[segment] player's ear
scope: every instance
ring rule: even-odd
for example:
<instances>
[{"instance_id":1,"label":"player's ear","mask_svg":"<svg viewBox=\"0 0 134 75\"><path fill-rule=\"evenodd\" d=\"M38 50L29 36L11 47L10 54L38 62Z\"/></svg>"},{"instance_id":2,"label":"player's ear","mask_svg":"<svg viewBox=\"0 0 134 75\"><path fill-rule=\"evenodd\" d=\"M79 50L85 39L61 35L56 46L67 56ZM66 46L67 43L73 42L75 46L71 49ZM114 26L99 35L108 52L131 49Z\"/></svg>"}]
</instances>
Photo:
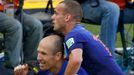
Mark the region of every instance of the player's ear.
<instances>
[{"instance_id":1,"label":"player's ear","mask_svg":"<svg viewBox=\"0 0 134 75\"><path fill-rule=\"evenodd\" d=\"M60 60L63 56L63 53L61 52L57 52L56 55L56 60Z\"/></svg>"},{"instance_id":2,"label":"player's ear","mask_svg":"<svg viewBox=\"0 0 134 75\"><path fill-rule=\"evenodd\" d=\"M67 22L71 19L71 15L70 14L66 14L65 17L65 21Z\"/></svg>"}]
</instances>

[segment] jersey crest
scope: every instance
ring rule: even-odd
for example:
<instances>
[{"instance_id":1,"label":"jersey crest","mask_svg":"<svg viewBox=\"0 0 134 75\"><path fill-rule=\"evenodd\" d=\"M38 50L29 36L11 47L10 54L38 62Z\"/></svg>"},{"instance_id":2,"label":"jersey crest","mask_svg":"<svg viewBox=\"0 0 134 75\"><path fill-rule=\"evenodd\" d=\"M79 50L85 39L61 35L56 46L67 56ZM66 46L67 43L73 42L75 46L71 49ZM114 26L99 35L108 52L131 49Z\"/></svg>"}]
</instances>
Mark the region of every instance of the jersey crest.
<instances>
[{"instance_id":1,"label":"jersey crest","mask_svg":"<svg viewBox=\"0 0 134 75\"><path fill-rule=\"evenodd\" d=\"M66 46L67 44L68 49L75 43L74 40L74 38L71 38L66 41Z\"/></svg>"}]
</instances>

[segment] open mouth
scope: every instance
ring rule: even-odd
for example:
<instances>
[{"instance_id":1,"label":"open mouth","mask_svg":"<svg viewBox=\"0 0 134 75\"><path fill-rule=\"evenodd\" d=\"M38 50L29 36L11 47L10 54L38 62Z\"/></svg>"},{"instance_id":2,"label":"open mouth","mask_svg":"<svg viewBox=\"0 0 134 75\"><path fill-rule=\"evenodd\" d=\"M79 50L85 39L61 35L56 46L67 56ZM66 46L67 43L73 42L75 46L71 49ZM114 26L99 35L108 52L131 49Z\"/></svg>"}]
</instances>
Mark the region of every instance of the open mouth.
<instances>
[{"instance_id":1,"label":"open mouth","mask_svg":"<svg viewBox=\"0 0 134 75\"><path fill-rule=\"evenodd\" d=\"M39 63L40 70L41 69L45 69L43 68L47 65L44 63Z\"/></svg>"},{"instance_id":2,"label":"open mouth","mask_svg":"<svg viewBox=\"0 0 134 75\"><path fill-rule=\"evenodd\" d=\"M39 61L39 66L44 66L46 63L43 61Z\"/></svg>"},{"instance_id":3,"label":"open mouth","mask_svg":"<svg viewBox=\"0 0 134 75\"><path fill-rule=\"evenodd\" d=\"M40 67L42 67L46 64L39 64Z\"/></svg>"}]
</instances>

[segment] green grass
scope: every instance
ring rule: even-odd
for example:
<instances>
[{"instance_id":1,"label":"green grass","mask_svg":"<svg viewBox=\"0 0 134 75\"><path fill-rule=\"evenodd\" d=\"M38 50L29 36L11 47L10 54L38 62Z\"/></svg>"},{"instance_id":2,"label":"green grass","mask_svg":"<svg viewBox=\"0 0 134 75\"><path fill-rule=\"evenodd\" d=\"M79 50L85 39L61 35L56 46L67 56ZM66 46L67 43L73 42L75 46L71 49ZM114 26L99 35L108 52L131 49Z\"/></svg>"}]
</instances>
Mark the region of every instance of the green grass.
<instances>
[{"instance_id":1,"label":"green grass","mask_svg":"<svg viewBox=\"0 0 134 75\"><path fill-rule=\"evenodd\" d=\"M86 24L84 22L84 24L86 28L87 29L93 33L94 35L98 35L100 32L100 25L96 25ZM128 34L129 34L131 38L128 38L128 36L129 35L125 35L127 39L128 40L132 40L132 39L134 36L134 23L133 25L129 24L128 24L126 25L125 26L125 30L126 34ZM116 35L116 47L122 47L121 39L119 31ZM2 37L1 33L0 36L1 37ZM129 46L128 42L127 43ZM127 33L127 32L128 32L128 33Z\"/></svg>"},{"instance_id":2,"label":"green grass","mask_svg":"<svg viewBox=\"0 0 134 75\"><path fill-rule=\"evenodd\" d=\"M128 40L132 40L132 39L134 36L134 24L132 25L133 24L128 24L126 25L125 26L125 38L129 39ZM94 25L88 24L84 24L86 28L87 29L93 33L94 35L98 35L100 32L100 25ZM116 47L122 47L121 36L120 38L120 34L119 31L116 35L116 45L115 43ZM129 34L131 38L128 38L128 35L126 34ZM127 44L128 46L128 41Z\"/></svg>"}]
</instances>

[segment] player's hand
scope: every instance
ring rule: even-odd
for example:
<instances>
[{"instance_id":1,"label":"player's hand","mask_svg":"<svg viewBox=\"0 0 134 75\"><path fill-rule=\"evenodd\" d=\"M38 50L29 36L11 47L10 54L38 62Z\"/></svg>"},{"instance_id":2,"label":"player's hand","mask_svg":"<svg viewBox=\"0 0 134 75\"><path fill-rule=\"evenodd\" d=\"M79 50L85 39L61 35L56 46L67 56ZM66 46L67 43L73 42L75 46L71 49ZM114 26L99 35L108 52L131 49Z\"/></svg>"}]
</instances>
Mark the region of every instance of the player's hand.
<instances>
[{"instance_id":1,"label":"player's hand","mask_svg":"<svg viewBox=\"0 0 134 75\"><path fill-rule=\"evenodd\" d=\"M27 75L28 73L28 65L26 64L22 65L20 65L14 68L14 75Z\"/></svg>"}]
</instances>

